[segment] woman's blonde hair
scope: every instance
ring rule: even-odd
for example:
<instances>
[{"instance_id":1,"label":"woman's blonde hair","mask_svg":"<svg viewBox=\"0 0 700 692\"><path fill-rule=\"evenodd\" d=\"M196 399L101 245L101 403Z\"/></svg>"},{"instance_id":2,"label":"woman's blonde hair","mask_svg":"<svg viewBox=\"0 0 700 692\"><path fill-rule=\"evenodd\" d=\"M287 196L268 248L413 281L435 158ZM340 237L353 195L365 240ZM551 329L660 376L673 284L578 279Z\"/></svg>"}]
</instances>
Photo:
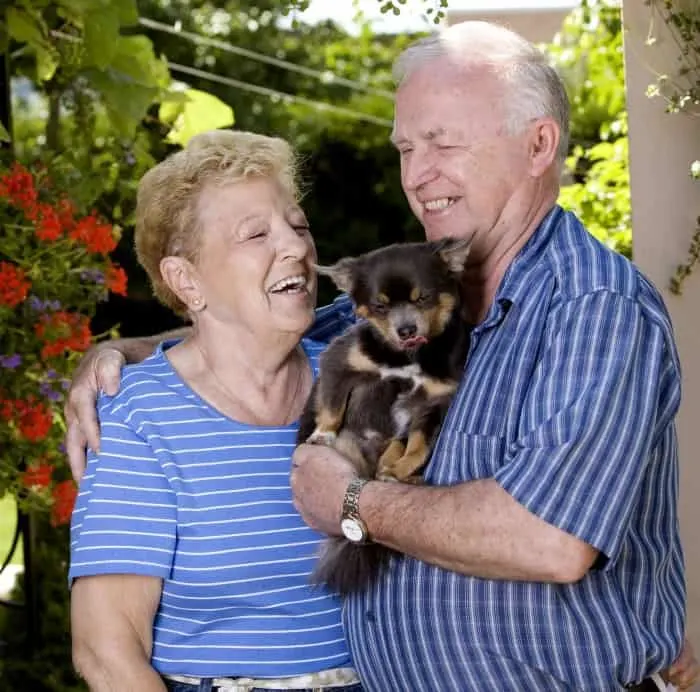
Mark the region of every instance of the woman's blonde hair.
<instances>
[{"instance_id":1,"label":"woman's blonde hair","mask_svg":"<svg viewBox=\"0 0 700 692\"><path fill-rule=\"evenodd\" d=\"M185 148L162 161L143 176L138 186L136 213L135 244L138 260L148 274L155 295L164 304L179 314L186 314L186 306L167 285L161 276L160 263L165 256L179 256L195 263L198 255L201 231L197 215L197 205L200 193L205 186L222 186L253 178L270 178L275 180L297 200L299 196L296 155L289 143L282 139L244 131L216 130L194 136Z\"/></svg>"}]
</instances>

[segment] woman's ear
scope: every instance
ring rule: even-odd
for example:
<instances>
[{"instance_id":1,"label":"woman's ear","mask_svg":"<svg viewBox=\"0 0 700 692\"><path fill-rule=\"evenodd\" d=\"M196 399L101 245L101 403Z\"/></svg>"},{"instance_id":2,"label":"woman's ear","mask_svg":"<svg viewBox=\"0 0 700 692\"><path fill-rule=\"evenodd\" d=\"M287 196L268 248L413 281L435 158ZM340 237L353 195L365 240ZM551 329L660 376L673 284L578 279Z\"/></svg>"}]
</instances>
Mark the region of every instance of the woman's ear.
<instances>
[{"instance_id":1,"label":"woman's ear","mask_svg":"<svg viewBox=\"0 0 700 692\"><path fill-rule=\"evenodd\" d=\"M194 266L186 259L175 256L167 256L161 260L160 265L161 276L166 284L187 307L190 312L198 312L207 306Z\"/></svg>"},{"instance_id":2,"label":"woman's ear","mask_svg":"<svg viewBox=\"0 0 700 692\"><path fill-rule=\"evenodd\" d=\"M542 117L535 121L530 132L528 153L530 166L530 174L534 177L542 177L552 166L556 160L560 137L560 128L557 122L551 117Z\"/></svg>"}]
</instances>

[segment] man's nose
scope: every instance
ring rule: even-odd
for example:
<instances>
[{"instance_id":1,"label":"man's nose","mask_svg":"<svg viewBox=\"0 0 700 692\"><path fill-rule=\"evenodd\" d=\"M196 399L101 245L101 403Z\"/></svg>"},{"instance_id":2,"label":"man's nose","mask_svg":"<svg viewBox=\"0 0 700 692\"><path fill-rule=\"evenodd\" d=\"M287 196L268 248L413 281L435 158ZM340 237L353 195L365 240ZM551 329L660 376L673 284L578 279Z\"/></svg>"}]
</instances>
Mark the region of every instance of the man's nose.
<instances>
[{"instance_id":1,"label":"man's nose","mask_svg":"<svg viewBox=\"0 0 700 692\"><path fill-rule=\"evenodd\" d=\"M413 152L403 160L401 165L403 185L404 189L412 191L429 182L436 177L437 172L429 156L422 152Z\"/></svg>"}]
</instances>

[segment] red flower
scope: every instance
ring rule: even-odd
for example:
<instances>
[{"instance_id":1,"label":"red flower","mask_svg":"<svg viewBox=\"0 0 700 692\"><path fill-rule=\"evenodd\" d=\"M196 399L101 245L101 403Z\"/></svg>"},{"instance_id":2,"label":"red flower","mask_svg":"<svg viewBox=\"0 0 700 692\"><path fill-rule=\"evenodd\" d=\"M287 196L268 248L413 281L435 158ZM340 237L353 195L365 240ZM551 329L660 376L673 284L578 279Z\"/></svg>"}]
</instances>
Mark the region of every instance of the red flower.
<instances>
[{"instance_id":1,"label":"red flower","mask_svg":"<svg viewBox=\"0 0 700 692\"><path fill-rule=\"evenodd\" d=\"M65 198L60 200L58 204L57 211L61 225L64 230L69 231L75 226L75 217L76 210L73 202Z\"/></svg>"},{"instance_id":2,"label":"red flower","mask_svg":"<svg viewBox=\"0 0 700 692\"><path fill-rule=\"evenodd\" d=\"M6 305L10 307L14 307L23 301L26 297L31 285L30 281L26 279L24 271L16 265L8 262L0 261L0 305Z\"/></svg>"},{"instance_id":3,"label":"red flower","mask_svg":"<svg viewBox=\"0 0 700 692\"><path fill-rule=\"evenodd\" d=\"M13 420L22 436L30 442L37 442L43 440L48 434L53 423L53 415L50 408L45 404L30 396L25 400L16 400L3 402L2 415L6 420Z\"/></svg>"},{"instance_id":4,"label":"red flower","mask_svg":"<svg viewBox=\"0 0 700 692\"><path fill-rule=\"evenodd\" d=\"M82 352L90 348L92 336L89 325L89 319L85 316L75 313L71 313L64 311L58 311L51 314L41 316L39 322L35 324L35 333L44 343L41 352L42 358L46 359L63 354L66 350Z\"/></svg>"},{"instance_id":5,"label":"red flower","mask_svg":"<svg viewBox=\"0 0 700 692\"><path fill-rule=\"evenodd\" d=\"M36 235L40 240L47 241L54 241L59 239L62 233L62 223L59 215L54 208L47 204L39 204L37 217L35 221L35 231Z\"/></svg>"},{"instance_id":6,"label":"red flower","mask_svg":"<svg viewBox=\"0 0 700 692\"><path fill-rule=\"evenodd\" d=\"M22 476L22 483L27 488L31 488L36 487L45 488L49 486L51 482L53 469L52 465L41 459L39 463L31 466L26 470Z\"/></svg>"},{"instance_id":7,"label":"red flower","mask_svg":"<svg viewBox=\"0 0 700 692\"><path fill-rule=\"evenodd\" d=\"M70 238L85 245L90 252L96 253L107 254L113 251L116 247L117 243L113 235L113 230L110 225L100 221L94 213L80 220L69 233Z\"/></svg>"},{"instance_id":8,"label":"red flower","mask_svg":"<svg viewBox=\"0 0 700 692\"><path fill-rule=\"evenodd\" d=\"M54 502L52 508L51 524L54 526L65 524L70 522L72 512L74 507L77 491L75 484L70 480L66 480L58 483L53 490L53 496Z\"/></svg>"},{"instance_id":9,"label":"red flower","mask_svg":"<svg viewBox=\"0 0 700 692\"><path fill-rule=\"evenodd\" d=\"M0 197L4 197L8 199L10 203L26 212L30 212L35 207L38 195L32 175L26 168L16 161L12 167L9 173L0 177Z\"/></svg>"},{"instance_id":10,"label":"red flower","mask_svg":"<svg viewBox=\"0 0 700 692\"><path fill-rule=\"evenodd\" d=\"M127 275L124 269L116 265L113 264L108 267L106 275L106 284L108 289L113 293L118 294L123 296L127 296Z\"/></svg>"}]
</instances>

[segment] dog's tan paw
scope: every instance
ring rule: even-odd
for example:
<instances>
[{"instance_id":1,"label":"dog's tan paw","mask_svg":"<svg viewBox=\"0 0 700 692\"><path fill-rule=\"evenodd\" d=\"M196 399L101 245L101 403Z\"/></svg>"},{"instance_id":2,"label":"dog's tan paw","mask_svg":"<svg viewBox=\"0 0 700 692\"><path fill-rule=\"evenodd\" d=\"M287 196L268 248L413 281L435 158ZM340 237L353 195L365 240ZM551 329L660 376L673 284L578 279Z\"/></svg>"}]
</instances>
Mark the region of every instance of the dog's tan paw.
<instances>
[{"instance_id":1,"label":"dog's tan paw","mask_svg":"<svg viewBox=\"0 0 700 692\"><path fill-rule=\"evenodd\" d=\"M323 445L332 447L337 437L336 433L331 431L322 431L317 429L307 438L306 443L311 444Z\"/></svg>"}]
</instances>

